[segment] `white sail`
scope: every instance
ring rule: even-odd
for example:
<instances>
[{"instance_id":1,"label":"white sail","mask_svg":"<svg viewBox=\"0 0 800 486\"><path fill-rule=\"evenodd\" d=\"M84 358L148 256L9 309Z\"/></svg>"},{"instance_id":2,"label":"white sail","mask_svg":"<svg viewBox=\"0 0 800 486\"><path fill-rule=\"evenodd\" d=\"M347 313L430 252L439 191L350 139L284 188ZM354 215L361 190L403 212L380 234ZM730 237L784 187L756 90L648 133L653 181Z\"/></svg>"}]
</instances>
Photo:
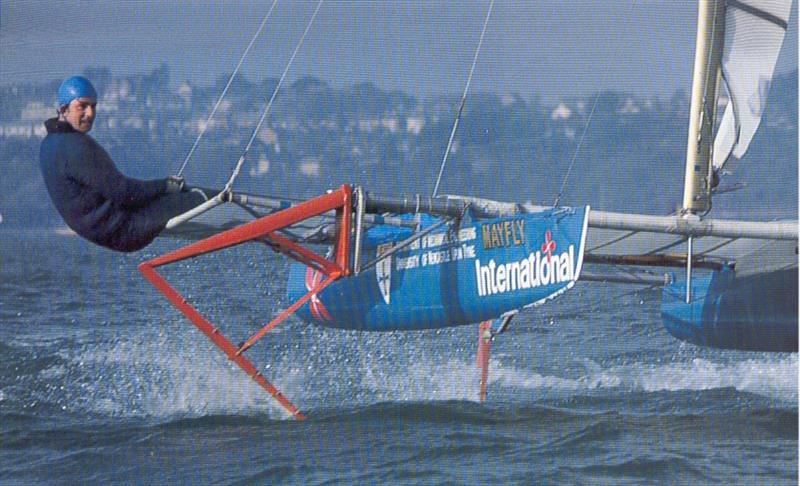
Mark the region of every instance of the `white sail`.
<instances>
[{"instance_id":1,"label":"white sail","mask_svg":"<svg viewBox=\"0 0 800 486\"><path fill-rule=\"evenodd\" d=\"M727 0L722 72L730 99L727 105L714 142L713 165L715 169L721 168L731 155L739 159L744 155L759 125L761 117L766 105L766 100L775 65L783 40L791 10L792 0Z\"/></svg>"}]
</instances>

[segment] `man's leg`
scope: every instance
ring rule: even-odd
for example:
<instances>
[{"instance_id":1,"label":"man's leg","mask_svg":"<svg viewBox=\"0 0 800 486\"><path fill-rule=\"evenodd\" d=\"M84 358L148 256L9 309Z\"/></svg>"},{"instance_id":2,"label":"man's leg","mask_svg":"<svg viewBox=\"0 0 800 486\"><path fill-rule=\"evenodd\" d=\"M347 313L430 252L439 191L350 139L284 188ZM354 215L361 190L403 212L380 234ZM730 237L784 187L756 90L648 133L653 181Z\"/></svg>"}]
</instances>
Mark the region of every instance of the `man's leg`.
<instances>
[{"instance_id":1,"label":"man's leg","mask_svg":"<svg viewBox=\"0 0 800 486\"><path fill-rule=\"evenodd\" d=\"M207 195L197 188L192 188L183 192L165 194L143 208L136 212L141 221L143 228L147 228L160 225L162 229L169 219L184 213L198 206L209 199L212 195Z\"/></svg>"},{"instance_id":2,"label":"man's leg","mask_svg":"<svg viewBox=\"0 0 800 486\"><path fill-rule=\"evenodd\" d=\"M148 245L164 228L169 219L184 213L206 201L209 197L200 190L195 188L184 192L165 194L146 206L131 213L128 222L114 238L113 246L123 251L135 251Z\"/></svg>"}]
</instances>

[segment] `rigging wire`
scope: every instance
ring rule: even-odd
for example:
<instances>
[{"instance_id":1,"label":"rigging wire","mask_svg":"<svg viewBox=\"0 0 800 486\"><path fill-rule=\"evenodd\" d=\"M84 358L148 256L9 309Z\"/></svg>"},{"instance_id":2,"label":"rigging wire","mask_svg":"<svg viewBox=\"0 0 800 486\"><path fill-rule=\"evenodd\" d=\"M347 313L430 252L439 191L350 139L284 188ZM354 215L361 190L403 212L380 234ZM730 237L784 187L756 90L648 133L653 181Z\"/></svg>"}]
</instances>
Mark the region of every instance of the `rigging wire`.
<instances>
[{"instance_id":1,"label":"rigging wire","mask_svg":"<svg viewBox=\"0 0 800 486\"><path fill-rule=\"evenodd\" d=\"M483 25L482 32L474 56L468 79L461 97L460 104L454 124L451 131L446 149L443 158L435 185L432 195L435 198L437 194L448 157L465 103L479 54L481 49L488 24L493 8L494 0L491 0Z\"/></svg>"},{"instance_id":2,"label":"rigging wire","mask_svg":"<svg viewBox=\"0 0 800 486\"><path fill-rule=\"evenodd\" d=\"M292 54L281 76L277 85L273 91L272 95L244 150L237 163L232 174L225 187L225 192L230 190L241 169L247 155L262 125L265 120L294 60L304 42L307 35L310 30L321 7L325 0L320 0Z\"/></svg>"},{"instance_id":3,"label":"rigging wire","mask_svg":"<svg viewBox=\"0 0 800 486\"><path fill-rule=\"evenodd\" d=\"M234 79L241 67L250 50L261 33L270 17L276 5L278 0L273 0L271 7L265 15L259 27L241 57L238 63L230 77L220 96L216 102L208 118L202 127L198 136L187 155L177 174L180 177L198 145L205 133L211 121L219 107Z\"/></svg>"},{"instance_id":4,"label":"rigging wire","mask_svg":"<svg viewBox=\"0 0 800 486\"><path fill-rule=\"evenodd\" d=\"M575 151L573 155L564 178L561 185L559 192L556 197L553 206L558 207L578 155L581 148L598 103L601 91L598 91L595 96L589 116L583 130ZM611 63L606 63L600 82L601 87L604 83L610 68ZM633 10L637 0L632 1L628 14L628 22L630 22L630 14Z\"/></svg>"}]
</instances>

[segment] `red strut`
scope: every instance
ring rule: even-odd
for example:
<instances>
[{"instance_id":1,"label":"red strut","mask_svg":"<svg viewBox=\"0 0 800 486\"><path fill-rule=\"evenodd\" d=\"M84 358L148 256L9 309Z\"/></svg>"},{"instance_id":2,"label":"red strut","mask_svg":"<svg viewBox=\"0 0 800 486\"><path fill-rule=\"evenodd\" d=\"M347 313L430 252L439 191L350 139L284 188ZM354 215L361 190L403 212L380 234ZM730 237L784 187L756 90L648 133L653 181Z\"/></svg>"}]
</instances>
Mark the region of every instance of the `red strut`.
<instances>
[{"instance_id":1,"label":"red strut","mask_svg":"<svg viewBox=\"0 0 800 486\"><path fill-rule=\"evenodd\" d=\"M479 399L481 403L485 401L488 378L488 370L491 342L491 335L492 321L484 321L479 326L479 334L476 360L476 364L480 371L480 384Z\"/></svg>"},{"instance_id":2,"label":"red strut","mask_svg":"<svg viewBox=\"0 0 800 486\"><path fill-rule=\"evenodd\" d=\"M140 264L138 269L163 295L238 366L263 388L286 410L295 418L301 420L305 418L296 407L283 396L280 391L264 378L254 365L241 354L267 333L329 284L339 278L350 274L350 226L352 210L352 190L347 184L337 190L215 235ZM259 239L268 239L282 253L325 274L327 278L311 288L309 292L260 329L238 349L212 323L207 320L174 289L155 269L158 267ZM327 259L273 232L304 220L323 214L332 210L336 211L336 236L335 249L332 259Z\"/></svg>"}]
</instances>

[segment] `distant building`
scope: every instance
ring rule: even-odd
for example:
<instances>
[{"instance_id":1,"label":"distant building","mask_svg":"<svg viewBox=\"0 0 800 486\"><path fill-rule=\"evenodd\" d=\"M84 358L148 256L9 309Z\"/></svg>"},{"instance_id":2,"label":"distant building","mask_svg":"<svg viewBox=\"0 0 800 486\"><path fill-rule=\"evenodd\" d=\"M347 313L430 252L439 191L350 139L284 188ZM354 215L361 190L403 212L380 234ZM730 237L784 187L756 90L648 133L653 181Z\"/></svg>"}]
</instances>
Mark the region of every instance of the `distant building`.
<instances>
[{"instance_id":1,"label":"distant building","mask_svg":"<svg viewBox=\"0 0 800 486\"><path fill-rule=\"evenodd\" d=\"M34 123L14 123L0 124L0 137L11 138L24 138L28 139L33 137L40 138L44 138L46 135L46 129L43 123L39 122Z\"/></svg>"},{"instance_id":2,"label":"distant building","mask_svg":"<svg viewBox=\"0 0 800 486\"><path fill-rule=\"evenodd\" d=\"M565 104L561 103L551 112L551 118L553 121L570 119L572 112Z\"/></svg>"},{"instance_id":3,"label":"distant building","mask_svg":"<svg viewBox=\"0 0 800 486\"><path fill-rule=\"evenodd\" d=\"M119 111L119 104L117 100L112 101L108 101L104 98L99 101L97 108L97 113L113 113Z\"/></svg>"},{"instance_id":4,"label":"distant building","mask_svg":"<svg viewBox=\"0 0 800 486\"><path fill-rule=\"evenodd\" d=\"M177 92L178 96L182 99L187 106L191 106L191 102L193 89L187 82L183 82L178 88Z\"/></svg>"},{"instance_id":5,"label":"distant building","mask_svg":"<svg viewBox=\"0 0 800 486\"><path fill-rule=\"evenodd\" d=\"M249 174L252 177L256 177L261 176L269 172L270 166L270 161L262 155L254 166L250 169Z\"/></svg>"},{"instance_id":6,"label":"distant building","mask_svg":"<svg viewBox=\"0 0 800 486\"><path fill-rule=\"evenodd\" d=\"M617 111L617 113L622 114L635 114L641 111L639 107L632 98L627 98L620 108Z\"/></svg>"},{"instance_id":7,"label":"distant building","mask_svg":"<svg viewBox=\"0 0 800 486\"><path fill-rule=\"evenodd\" d=\"M127 128L131 128L141 130L144 126L144 120L140 117L135 115L128 118L123 121L123 126Z\"/></svg>"},{"instance_id":8,"label":"distant building","mask_svg":"<svg viewBox=\"0 0 800 486\"><path fill-rule=\"evenodd\" d=\"M418 135L421 132L425 125L425 119L421 116L410 116L406 118L406 132L414 135Z\"/></svg>"},{"instance_id":9,"label":"distant building","mask_svg":"<svg viewBox=\"0 0 800 486\"><path fill-rule=\"evenodd\" d=\"M310 177L318 177L320 173L321 165L321 157L306 157L301 160L300 165L300 172L304 175Z\"/></svg>"},{"instance_id":10,"label":"distant building","mask_svg":"<svg viewBox=\"0 0 800 486\"><path fill-rule=\"evenodd\" d=\"M377 119L361 119L358 123L360 131L369 133L377 129L381 126L381 121Z\"/></svg>"},{"instance_id":11,"label":"distant building","mask_svg":"<svg viewBox=\"0 0 800 486\"><path fill-rule=\"evenodd\" d=\"M125 79L116 79L111 82L110 86L103 95L103 101L113 102L120 101L136 101L136 96L132 92L130 80Z\"/></svg>"},{"instance_id":12,"label":"distant building","mask_svg":"<svg viewBox=\"0 0 800 486\"><path fill-rule=\"evenodd\" d=\"M258 140L267 146L276 144L278 140L278 136L276 132L267 126L262 126L259 131L257 135Z\"/></svg>"},{"instance_id":13,"label":"distant building","mask_svg":"<svg viewBox=\"0 0 800 486\"><path fill-rule=\"evenodd\" d=\"M55 106L46 106L42 101L32 101L27 103L25 107L22 109L20 119L22 121L29 121L42 122L57 115Z\"/></svg>"},{"instance_id":14,"label":"distant building","mask_svg":"<svg viewBox=\"0 0 800 486\"><path fill-rule=\"evenodd\" d=\"M509 106L522 101L518 95L509 93L506 93L501 96L500 101L503 106Z\"/></svg>"},{"instance_id":15,"label":"distant building","mask_svg":"<svg viewBox=\"0 0 800 486\"><path fill-rule=\"evenodd\" d=\"M391 133L396 133L399 128L399 120L395 117L386 117L381 120L381 126Z\"/></svg>"}]
</instances>

